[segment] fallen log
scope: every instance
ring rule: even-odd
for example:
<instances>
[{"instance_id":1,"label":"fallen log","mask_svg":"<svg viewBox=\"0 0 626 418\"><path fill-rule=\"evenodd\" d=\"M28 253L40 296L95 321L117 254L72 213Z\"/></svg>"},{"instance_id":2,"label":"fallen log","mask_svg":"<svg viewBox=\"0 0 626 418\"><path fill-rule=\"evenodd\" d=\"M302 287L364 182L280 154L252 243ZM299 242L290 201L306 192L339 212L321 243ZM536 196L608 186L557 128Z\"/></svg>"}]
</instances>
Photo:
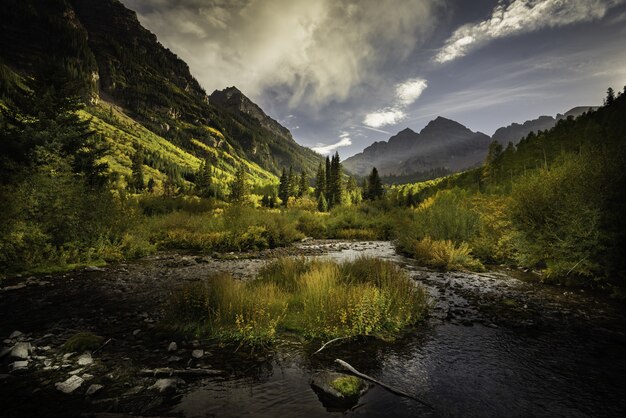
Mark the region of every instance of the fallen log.
<instances>
[{"instance_id":1,"label":"fallen log","mask_svg":"<svg viewBox=\"0 0 626 418\"><path fill-rule=\"evenodd\" d=\"M139 375L144 376L161 377L184 376L216 376L225 374L224 371L208 369L183 369L161 368L155 369L143 369L139 371Z\"/></svg>"},{"instance_id":2,"label":"fallen log","mask_svg":"<svg viewBox=\"0 0 626 418\"><path fill-rule=\"evenodd\" d=\"M387 385L365 374L360 372L348 363L340 359L336 359L335 363L342 367L344 369L361 378L369 381L378 385L392 393L401 396L412 399L429 408L434 409L433 406L417 398L402 391Z\"/></svg>"}]
</instances>

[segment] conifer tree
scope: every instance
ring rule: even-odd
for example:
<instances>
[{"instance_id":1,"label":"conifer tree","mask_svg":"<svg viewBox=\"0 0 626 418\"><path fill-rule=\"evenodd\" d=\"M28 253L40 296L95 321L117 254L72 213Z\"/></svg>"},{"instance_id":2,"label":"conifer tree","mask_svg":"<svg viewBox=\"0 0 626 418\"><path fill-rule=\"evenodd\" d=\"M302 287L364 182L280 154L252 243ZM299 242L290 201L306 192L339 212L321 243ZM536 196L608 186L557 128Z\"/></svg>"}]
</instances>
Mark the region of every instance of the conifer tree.
<instances>
[{"instance_id":1,"label":"conifer tree","mask_svg":"<svg viewBox=\"0 0 626 418\"><path fill-rule=\"evenodd\" d=\"M297 196L301 198L302 197L308 194L309 187L309 183L308 179L304 170L301 173L298 190Z\"/></svg>"},{"instance_id":2,"label":"conifer tree","mask_svg":"<svg viewBox=\"0 0 626 418\"><path fill-rule=\"evenodd\" d=\"M329 201L331 190L331 162L329 157L327 155L325 162L325 197L327 202Z\"/></svg>"},{"instance_id":3,"label":"conifer tree","mask_svg":"<svg viewBox=\"0 0 626 418\"><path fill-rule=\"evenodd\" d=\"M284 206L286 206L288 201L289 195L289 181L285 168L283 167L279 185L278 196L281 200Z\"/></svg>"},{"instance_id":4,"label":"conifer tree","mask_svg":"<svg viewBox=\"0 0 626 418\"><path fill-rule=\"evenodd\" d=\"M199 196L206 197L211 197L215 195L213 188L213 171L209 159L205 159L202 163L196 176L196 186Z\"/></svg>"},{"instance_id":5,"label":"conifer tree","mask_svg":"<svg viewBox=\"0 0 626 418\"><path fill-rule=\"evenodd\" d=\"M333 157L331 163L330 188L328 203L328 206L332 208L333 207L342 205L343 199L342 171L342 169L340 162L339 154L337 152Z\"/></svg>"},{"instance_id":6,"label":"conifer tree","mask_svg":"<svg viewBox=\"0 0 626 418\"><path fill-rule=\"evenodd\" d=\"M318 211L323 212L327 212L328 210L328 205L324 194L322 193L318 196L317 205Z\"/></svg>"},{"instance_id":7,"label":"conifer tree","mask_svg":"<svg viewBox=\"0 0 626 418\"><path fill-rule=\"evenodd\" d=\"M235 178L231 184L231 191L230 198L232 202L237 203L242 203L249 192L248 188L247 179L247 175L245 169L242 164L237 170L235 174Z\"/></svg>"},{"instance_id":8,"label":"conifer tree","mask_svg":"<svg viewBox=\"0 0 626 418\"><path fill-rule=\"evenodd\" d=\"M144 179L144 171L143 173L144 156L143 151L140 147L135 153L132 158L132 164L131 168L132 172L132 177L131 186L135 193L139 193L144 190L145 186Z\"/></svg>"},{"instance_id":9,"label":"conifer tree","mask_svg":"<svg viewBox=\"0 0 626 418\"><path fill-rule=\"evenodd\" d=\"M326 176L324 168L322 164L323 163L319 163L315 181L315 197L318 198L321 194L325 195L326 193Z\"/></svg>"},{"instance_id":10,"label":"conifer tree","mask_svg":"<svg viewBox=\"0 0 626 418\"><path fill-rule=\"evenodd\" d=\"M367 182L367 192L368 190L367 198L370 200L376 200L382 198L384 193L384 189L376 167L373 167L371 173L368 177Z\"/></svg>"},{"instance_id":11,"label":"conifer tree","mask_svg":"<svg viewBox=\"0 0 626 418\"><path fill-rule=\"evenodd\" d=\"M296 196L296 192L297 184L296 175L295 175L293 170L293 166L290 166L289 170L288 179L288 197Z\"/></svg>"}]
</instances>

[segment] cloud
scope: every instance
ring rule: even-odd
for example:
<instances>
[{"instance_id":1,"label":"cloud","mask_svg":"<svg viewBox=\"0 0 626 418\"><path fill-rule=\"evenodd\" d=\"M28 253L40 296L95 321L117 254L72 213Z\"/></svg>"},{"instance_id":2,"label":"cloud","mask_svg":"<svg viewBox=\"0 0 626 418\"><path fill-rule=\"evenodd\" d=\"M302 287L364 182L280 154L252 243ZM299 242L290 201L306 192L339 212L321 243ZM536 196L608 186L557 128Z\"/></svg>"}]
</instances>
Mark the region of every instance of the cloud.
<instances>
[{"instance_id":1,"label":"cloud","mask_svg":"<svg viewBox=\"0 0 626 418\"><path fill-rule=\"evenodd\" d=\"M422 92L426 89L428 84L426 80L421 78L417 78L413 79L410 79L396 86L396 95L398 100L401 105L407 106L413 103L421 96Z\"/></svg>"},{"instance_id":2,"label":"cloud","mask_svg":"<svg viewBox=\"0 0 626 418\"><path fill-rule=\"evenodd\" d=\"M468 24L460 27L451 35L433 59L439 63L444 63L466 55L473 49L477 48L495 39L536 31L545 28L563 26L579 22L585 22L603 18L609 9L624 2L624 0L515 0L511 2L500 2L494 9L490 18L475 24Z\"/></svg>"},{"instance_id":3,"label":"cloud","mask_svg":"<svg viewBox=\"0 0 626 418\"><path fill-rule=\"evenodd\" d=\"M390 125L394 125L405 119L406 115L405 111L406 107L414 103L421 95L428 85L427 81L422 78L412 78L400 83L395 86L395 102L393 106L381 109L371 113L366 114L363 123L369 127L374 128L379 128Z\"/></svg>"},{"instance_id":4,"label":"cloud","mask_svg":"<svg viewBox=\"0 0 626 418\"><path fill-rule=\"evenodd\" d=\"M335 143L328 145L323 144L319 144L315 147L311 148L316 152L323 155L327 155L331 153L341 147L344 147L352 145L352 141L350 137L350 134L346 132L342 132L339 141Z\"/></svg>"},{"instance_id":5,"label":"cloud","mask_svg":"<svg viewBox=\"0 0 626 418\"><path fill-rule=\"evenodd\" d=\"M440 4L439 0L327 0L180 0L175 2L162 0L121 0L129 7L137 11L141 22L149 29L158 34L161 42L181 56L190 66L194 75L208 91L235 85L252 98L257 99L270 89L292 108L307 105L314 109L319 109L331 103L344 102L356 91L366 90L367 86L377 82L381 67L406 60L436 25L435 10Z\"/></svg>"}]
</instances>

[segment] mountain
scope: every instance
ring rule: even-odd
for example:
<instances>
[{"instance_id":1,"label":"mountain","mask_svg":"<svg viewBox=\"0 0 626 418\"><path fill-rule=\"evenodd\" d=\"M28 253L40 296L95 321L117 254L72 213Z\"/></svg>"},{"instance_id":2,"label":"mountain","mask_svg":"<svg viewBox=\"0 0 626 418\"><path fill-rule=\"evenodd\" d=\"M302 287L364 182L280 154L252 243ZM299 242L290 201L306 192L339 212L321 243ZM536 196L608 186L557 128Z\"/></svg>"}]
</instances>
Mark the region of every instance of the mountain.
<instances>
[{"instance_id":1,"label":"mountain","mask_svg":"<svg viewBox=\"0 0 626 418\"><path fill-rule=\"evenodd\" d=\"M418 133L408 128L391 137L387 142L377 142L368 147L361 153L346 159L343 164L347 171L355 175L362 176L366 175L371 171L372 167L376 167L382 176L400 176L431 171L435 172L439 169L457 171L474 166L484 160L490 141L490 137L480 132L474 132L457 122L441 117L437 117Z\"/></svg>"},{"instance_id":2,"label":"mountain","mask_svg":"<svg viewBox=\"0 0 626 418\"><path fill-rule=\"evenodd\" d=\"M112 171L127 178L130 173L131 156L140 148L144 150L147 176L161 182L168 176L178 177L182 183L192 178L202 159L210 159L216 171L217 178L227 182L238 166L245 165L254 178L260 181L275 180L282 167L293 165L295 171L306 170L312 176L322 158L318 154L297 144L289 131L267 115L255 104L236 88L215 92L209 97L191 73L187 64L158 42L157 37L141 25L135 13L116 0L0 0L3 16L0 22L0 61L3 90L12 91L32 78L48 77L48 83L57 90L72 85L72 93L78 93L88 105L81 114L91 120L92 127L113 149L107 158ZM18 101L5 95L2 105L9 108ZM65 80L56 84L50 80L51 73L54 80Z\"/></svg>"},{"instance_id":3,"label":"mountain","mask_svg":"<svg viewBox=\"0 0 626 418\"><path fill-rule=\"evenodd\" d=\"M580 106L574 108L563 114L559 114L555 117L549 116L541 116L536 119L527 121L522 124L516 123L512 123L510 126L498 128L492 137L492 140L496 140L505 146L510 142L516 144L523 138L532 132L536 133L540 131L548 130L554 127L558 121L571 117L575 118L590 110L596 110L598 107L590 106Z\"/></svg>"}]
</instances>

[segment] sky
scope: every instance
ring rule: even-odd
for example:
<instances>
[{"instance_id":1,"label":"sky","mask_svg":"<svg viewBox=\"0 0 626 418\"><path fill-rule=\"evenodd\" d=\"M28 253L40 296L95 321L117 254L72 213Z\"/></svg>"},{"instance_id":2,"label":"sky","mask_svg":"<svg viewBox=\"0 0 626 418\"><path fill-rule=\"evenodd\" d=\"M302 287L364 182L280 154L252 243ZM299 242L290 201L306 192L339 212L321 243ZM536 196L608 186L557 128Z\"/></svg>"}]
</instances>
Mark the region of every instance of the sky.
<instances>
[{"instance_id":1,"label":"sky","mask_svg":"<svg viewBox=\"0 0 626 418\"><path fill-rule=\"evenodd\" d=\"M407 127L419 132L431 119L441 116L458 121L473 130L491 135L499 127L545 115L556 115L577 106L600 105L608 86L622 91L626 83L626 0L176 0L121 0L127 7L137 12L140 22L157 35L159 41L188 63L192 73L208 93L235 85L266 112L291 130L297 142L324 154L338 151L343 159L361 151L375 141L383 141Z\"/></svg>"}]
</instances>

